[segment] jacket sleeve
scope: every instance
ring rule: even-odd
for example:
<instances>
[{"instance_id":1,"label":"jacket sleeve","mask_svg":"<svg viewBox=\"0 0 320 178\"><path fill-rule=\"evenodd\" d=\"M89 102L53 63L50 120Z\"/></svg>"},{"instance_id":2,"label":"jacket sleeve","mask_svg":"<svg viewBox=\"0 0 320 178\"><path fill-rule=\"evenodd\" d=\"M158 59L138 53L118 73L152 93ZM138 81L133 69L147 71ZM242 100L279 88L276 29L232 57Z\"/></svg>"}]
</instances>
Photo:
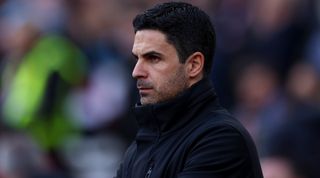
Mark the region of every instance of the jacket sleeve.
<instances>
[{"instance_id":1,"label":"jacket sleeve","mask_svg":"<svg viewBox=\"0 0 320 178\"><path fill-rule=\"evenodd\" d=\"M249 152L250 150L246 144L246 140L242 134L235 128L229 125L225 124L221 124L214 126L204 129L205 131L196 138L191 148L188 156L186 159L185 165L182 171L178 176L178 178L211 178L244 177L253 177L252 173L250 173L251 169Z\"/></svg>"}]
</instances>

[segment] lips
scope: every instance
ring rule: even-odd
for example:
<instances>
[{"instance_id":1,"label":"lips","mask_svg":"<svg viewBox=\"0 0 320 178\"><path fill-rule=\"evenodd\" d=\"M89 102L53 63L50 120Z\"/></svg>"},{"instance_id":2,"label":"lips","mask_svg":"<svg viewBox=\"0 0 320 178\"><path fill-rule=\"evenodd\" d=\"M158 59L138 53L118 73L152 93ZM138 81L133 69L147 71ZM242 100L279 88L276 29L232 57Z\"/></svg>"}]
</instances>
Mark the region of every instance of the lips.
<instances>
[{"instance_id":1,"label":"lips","mask_svg":"<svg viewBox=\"0 0 320 178\"><path fill-rule=\"evenodd\" d=\"M138 80L137 83L137 87L139 91L139 92L141 95L146 94L152 90L153 89L152 85L148 82L142 80Z\"/></svg>"},{"instance_id":2,"label":"lips","mask_svg":"<svg viewBox=\"0 0 320 178\"><path fill-rule=\"evenodd\" d=\"M141 91L145 91L152 90L152 87L151 87L137 86L138 90Z\"/></svg>"},{"instance_id":3,"label":"lips","mask_svg":"<svg viewBox=\"0 0 320 178\"><path fill-rule=\"evenodd\" d=\"M153 88L151 84L148 82L141 80L137 80L137 88L140 90L152 89Z\"/></svg>"},{"instance_id":4,"label":"lips","mask_svg":"<svg viewBox=\"0 0 320 178\"><path fill-rule=\"evenodd\" d=\"M140 90L149 90L153 88L150 87L136 87Z\"/></svg>"}]
</instances>

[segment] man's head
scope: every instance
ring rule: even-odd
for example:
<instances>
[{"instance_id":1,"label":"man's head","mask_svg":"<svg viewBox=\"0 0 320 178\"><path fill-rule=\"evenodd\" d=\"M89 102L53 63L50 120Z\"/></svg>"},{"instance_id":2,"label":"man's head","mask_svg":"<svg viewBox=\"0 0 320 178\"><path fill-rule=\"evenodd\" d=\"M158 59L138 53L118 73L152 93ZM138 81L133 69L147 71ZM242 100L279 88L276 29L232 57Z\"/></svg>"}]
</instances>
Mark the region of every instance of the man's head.
<instances>
[{"instance_id":1,"label":"man's head","mask_svg":"<svg viewBox=\"0 0 320 178\"><path fill-rule=\"evenodd\" d=\"M132 74L137 80L137 86L140 91L141 100L141 104L152 104L168 100L174 97L192 85L210 74L215 44L215 33L209 18L205 13L198 8L186 3L178 2L171 2L158 5L136 16L133 22L134 29L136 34L132 51L137 60L137 63Z\"/></svg>"}]
</instances>

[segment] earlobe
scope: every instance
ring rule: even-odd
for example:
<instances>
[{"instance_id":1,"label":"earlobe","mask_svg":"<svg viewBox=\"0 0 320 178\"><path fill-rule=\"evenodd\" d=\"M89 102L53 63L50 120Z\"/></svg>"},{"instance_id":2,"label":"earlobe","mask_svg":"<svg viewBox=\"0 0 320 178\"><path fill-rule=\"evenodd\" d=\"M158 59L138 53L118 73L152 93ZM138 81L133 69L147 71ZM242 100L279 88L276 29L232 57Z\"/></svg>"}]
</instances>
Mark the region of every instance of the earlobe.
<instances>
[{"instance_id":1,"label":"earlobe","mask_svg":"<svg viewBox=\"0 0 320 178\"><path fill-rule=\"evenodd\" d=\"M188 64L187 69L189 71L187 71L190 78L197 78L201 76L202 76L203 69L204 65L204 55L200 52L196 52L191 55L190 56L187 61Z\"/></svg>"}]
</instances>

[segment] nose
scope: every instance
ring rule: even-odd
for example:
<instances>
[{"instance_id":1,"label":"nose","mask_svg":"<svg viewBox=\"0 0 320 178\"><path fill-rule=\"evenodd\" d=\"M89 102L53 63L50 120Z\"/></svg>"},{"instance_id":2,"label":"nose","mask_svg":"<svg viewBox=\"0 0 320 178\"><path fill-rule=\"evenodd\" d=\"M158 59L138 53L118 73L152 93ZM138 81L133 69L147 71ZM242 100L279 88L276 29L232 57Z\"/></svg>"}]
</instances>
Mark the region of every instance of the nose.
<instances>
[{"instance_id":1,"label":"nose","mask_svg":"<svg viewBox=\"0 0 320 178\"><path fill-rule=\"evenodd\" d=\"M147 73L144 67L144 65L142 61L143 60L138 60L132 72L132 77L137 79L138 78L143 78L147 76Z\"/></svg>"}]
</instances>

